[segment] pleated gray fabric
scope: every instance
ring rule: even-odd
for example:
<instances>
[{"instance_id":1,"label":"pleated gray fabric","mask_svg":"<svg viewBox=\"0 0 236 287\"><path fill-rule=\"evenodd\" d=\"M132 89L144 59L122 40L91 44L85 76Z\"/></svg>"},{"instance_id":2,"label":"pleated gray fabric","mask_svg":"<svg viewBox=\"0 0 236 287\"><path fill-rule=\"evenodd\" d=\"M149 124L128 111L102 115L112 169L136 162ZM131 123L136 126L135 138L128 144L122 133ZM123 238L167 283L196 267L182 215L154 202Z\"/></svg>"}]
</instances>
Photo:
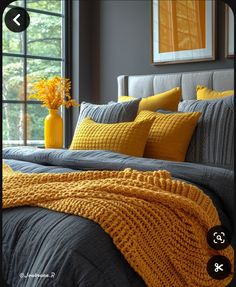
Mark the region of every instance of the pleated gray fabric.
<instances>
[{"instance_id":1,"label":"pleated gray fabric","mask_svg":"<svg viewBox=\"0 0 236 287\"><path fill-rule=\"evenodd\" d=\"M78 119L77 126L78 127L84 118L89 117L98 123L113 123L126 122L130 122L134 120L137 114L139 103L141 99L136 99L131 101L119 103L113 103L113 102L106 105L99 105L82 102L80 108L80 114Z\"/></svg>"},{"instance_id":2,"label":"pleated gray fabric","mask_svg":"<svg viewBox=\"0 0 236 287\"><path fill-rule=\"evenodd\" d=\"M198 111L202 113L188 149L185 161L222 167L233 170L234 166L234 96L230 96L221 99L200 101L190 100L184 101L179 103L178 110L182 112L193 112Z\"/></svg>"}]
</instances>

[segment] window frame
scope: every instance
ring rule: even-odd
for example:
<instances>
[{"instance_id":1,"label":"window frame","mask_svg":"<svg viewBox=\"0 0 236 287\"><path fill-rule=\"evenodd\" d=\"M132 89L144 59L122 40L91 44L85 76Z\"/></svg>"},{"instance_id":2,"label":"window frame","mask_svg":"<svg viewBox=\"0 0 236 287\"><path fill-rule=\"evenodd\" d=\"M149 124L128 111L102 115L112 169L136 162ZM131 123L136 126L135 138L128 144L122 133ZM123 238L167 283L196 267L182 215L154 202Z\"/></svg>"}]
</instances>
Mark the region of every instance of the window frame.
<instances>
[{"instance_id":1,"label":"window frame","mask_svg":"<svg viewBox=\"0 0 236 287\"><path fill-rule=\"evenodd\" d=\"M23 104L23 110L25 116L27 113L27 105L31 104L40 105L41 103L35 100L27 100L27 60L30 59L48 60L61 62L61 68L62 76L68 78L72 80L71 67L72 62L71 59L72 52L71 49L71 40L72 40L70 35L72 27L72 14L71 1L62 0L62 9L61 13L59 13L37 9L27 8L27 0L23 0L23 4L21 7L25 9L30 12L52 16L62 17L62 53L61 57L56 57L40 56L28 54L27 47L27 30L23 32L23 54L17 53L2 52L2 58L7 57L19 58L23 59L23 76L24 96L24 100L6 100L2 99L2 104ZM64 108L62 108L62 115L64 122L64 147L67 147L69 145L71 137L71 113ZM28 117L24 116L23 145L30 145L26 142L30 140L27 138L27 118ZM5 8L15 8L19 6L15 5L11 3Z\"/></svg>"}]
</instances>

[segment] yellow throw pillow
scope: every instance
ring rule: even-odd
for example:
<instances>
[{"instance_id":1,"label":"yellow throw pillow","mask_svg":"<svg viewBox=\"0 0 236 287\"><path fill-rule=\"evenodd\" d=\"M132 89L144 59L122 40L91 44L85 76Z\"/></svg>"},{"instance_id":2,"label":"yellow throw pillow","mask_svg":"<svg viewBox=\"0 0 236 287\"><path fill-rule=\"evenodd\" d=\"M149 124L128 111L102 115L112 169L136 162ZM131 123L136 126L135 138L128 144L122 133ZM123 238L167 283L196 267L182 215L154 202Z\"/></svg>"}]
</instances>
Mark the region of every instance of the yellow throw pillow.
<instances>
[{"instance_id":1,"label":"yellow throw pillow","mask_svg":"<svg viewBox=\"0 0 236 287\"><path fill-rule=\"evenodd\" d=\"M142 111L143 110L155 111L159 109L171 110L172 111L177 111L179 100L180 102L181 95L181 91L179 87L177 87L163 93L157 94L149 97L143 98L141 100L139 104L139 108L138 112ZM130 96L121 96L118 98L118 102L130 101L137 98Z\"/></svg>"},{"instance_id":2,"label":"yellow throw pillow","mask_svg":"<svg viewBox=\"0 0 236 287\"><path fill-rule=\"evenodd\" d=\"M221 98L228 96L230 96L234 95L234 90L230 90L224 91L222 92L210 89L204 86L202 86L198 85L196 89L197 95L197 100L205 100Z\"/></svg>"},{"instance_id":3,"label":"yellow throw pillow","mask_svg":"<svg viewBox=\"0 0 236 287\"><path fill-rule=\"evenodd\" d=\"M154 119L144 119L143 121L135 122L127 122L111 124L97 123L87 117L82 122L75 132L70 149L77 150L108 150L125 154L132 156L142 157L144 152L145 146L148 136L150 129Z\"/></svg>"},{"instance_id":4,"label":"yellow throw pillow","mask_svg":"<svg viewBox=\"0 0 236 287\"><path fill-rule=\"evenodd\" d=\"M155 119L150 130L148 139L145 148L144 157L160 159L174 161L184 161L185 157L192 135L197 124L199 118L201 114L200 112L184 113L178 113L166 114L158 113L147 111L141 111L137 117L136 117L135 121L142 121L149 118L153 119L153 116Z\"/></svg>"}]
</instances>

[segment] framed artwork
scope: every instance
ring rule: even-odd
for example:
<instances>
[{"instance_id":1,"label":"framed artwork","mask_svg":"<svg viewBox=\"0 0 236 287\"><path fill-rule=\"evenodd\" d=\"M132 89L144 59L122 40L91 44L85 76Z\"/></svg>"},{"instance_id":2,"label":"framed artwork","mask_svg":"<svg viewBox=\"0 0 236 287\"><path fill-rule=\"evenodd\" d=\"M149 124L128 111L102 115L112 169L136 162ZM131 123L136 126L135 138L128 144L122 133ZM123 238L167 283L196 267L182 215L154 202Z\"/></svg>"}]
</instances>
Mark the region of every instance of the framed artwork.
<instances>
[{"instance_id":1,"label":"framed artwork","mask_svg":"<svg viewBox=\"0 0 236 287\"><path fill-rule=\"evenodd\" d=\"M226 4L225 5L225 56L228 58L233 58L234 56L234 15L231 8Z\"/></svg>"},{"instance_id":2,"label":"framed artwork","mask_svg":"<svg viewBox=\"0 0 236 287\"><path fill-rule=\"evenodd\" d=\"M152 49L151 54L152 60L152 64L156 65L165 64L170 64L186 62L194 62L215 60L215 1L201 0L190 0L186 1L178 0L152 0Z\"/></svg>"}]
</instances>

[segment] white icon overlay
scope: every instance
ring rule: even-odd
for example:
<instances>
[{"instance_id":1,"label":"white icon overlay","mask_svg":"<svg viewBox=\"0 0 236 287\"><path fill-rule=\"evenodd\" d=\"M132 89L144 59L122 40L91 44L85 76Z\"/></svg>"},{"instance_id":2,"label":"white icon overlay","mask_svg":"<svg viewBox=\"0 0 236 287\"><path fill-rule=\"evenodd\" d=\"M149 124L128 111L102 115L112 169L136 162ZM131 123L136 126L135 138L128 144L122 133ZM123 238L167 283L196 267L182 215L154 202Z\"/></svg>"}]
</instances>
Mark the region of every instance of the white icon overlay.
<instances>
[{"instance_id":1,"label":"white icon overlay","mask_svg":"<svg viewBox=\"0 0 236 287\"><path fill-rule=\"evenodd\" d=\"M216 245L217 243L224 244L225 242L225 233L223 232L214 232L213 235L214 239L213 241Z\"/></svg>"},{"instance_id":2,"label":"white icon overlay","mask_svg":"<svg viewBox=\"0 0 236 287\"><path fill-rule=\"evenodd\" d=\"M21 24L17 21L18 19L18 18L22 15L18 14L17 15L13 20L19 27L20 25Z\"/></svg>"}]
</instances>

